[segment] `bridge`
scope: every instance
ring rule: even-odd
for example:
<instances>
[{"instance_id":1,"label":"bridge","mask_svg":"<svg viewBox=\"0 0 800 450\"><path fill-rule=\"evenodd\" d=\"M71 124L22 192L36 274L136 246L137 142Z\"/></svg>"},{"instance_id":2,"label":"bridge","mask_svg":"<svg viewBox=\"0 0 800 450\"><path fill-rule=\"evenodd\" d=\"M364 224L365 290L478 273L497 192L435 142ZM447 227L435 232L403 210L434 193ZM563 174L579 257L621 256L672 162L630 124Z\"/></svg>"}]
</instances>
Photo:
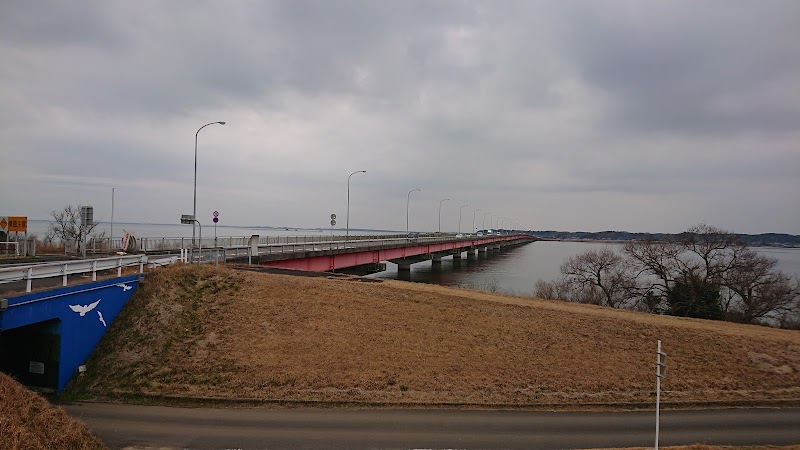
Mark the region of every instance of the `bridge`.
<instances>
[{"instance_id":1,"label":"bridge","mask_svg":"<svg viewBox=\"0 0 800 450\"><path fill-rule=\"evenodd\" d=\"M269 267L320 272L341 270L364 273L383 270L383 260L395 263L400 271L408 271L413 263L429 260L435 265L448 255L459 260L465 252L468 259L475 259L478 253L531 242L536 238L525 234L497 234L482 236L446 235L415 235L353 236L343 239L322 239L318 236L297 238L283 242L264 242L257 234L249 238L249 245L234 245L192 249L179 249L179 256L170 253L159 255L128 255L86 260L76 260L0 267L0 283L7 298L0 298L0 370L14 375L26 384L61 391L75 374L80 372L85 361L135 290L147 267L170 264L178 260L204 262L246 262Z\"/></svg>"},{"instance_id":2,"label":"bridge","mask_svg":"<svg viewBox=\"0 0 800 450\"><path fill-rule=\"evenodd\" d=\"M443 257L452 255L453 259L460 259L465 252L468 259L474 259L479 252L486 252L508 246L531 242L536 239L526 234L496 234L481 236L433 235L409 237L390 236L377 238L331 242L326 244L314 243L296 243L288 246L284 245L277 252L275 246L263 246L253 245L250 250L249 262L270 267L321 272L346 269L357 273L369 273L383 270L382 262L387 261L397 264L399 271L409 271L412 264L431 259L433 265L440 264Z\"/></svg>"}]
</instances>

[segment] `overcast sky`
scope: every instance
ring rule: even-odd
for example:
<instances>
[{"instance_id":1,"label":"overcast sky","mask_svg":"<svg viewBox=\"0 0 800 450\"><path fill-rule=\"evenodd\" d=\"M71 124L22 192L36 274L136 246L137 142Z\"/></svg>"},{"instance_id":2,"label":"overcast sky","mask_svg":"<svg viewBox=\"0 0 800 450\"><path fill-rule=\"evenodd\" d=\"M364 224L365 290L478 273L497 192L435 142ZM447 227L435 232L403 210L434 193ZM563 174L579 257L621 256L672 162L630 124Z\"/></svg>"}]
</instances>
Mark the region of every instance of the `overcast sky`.
<instances>
[{"instance_id":1,"label":"overcast sky","mask_svg":"<svg viewBox=\"0 0 800 450\"><path fill-rule=\"evenodd\" d=\"M460 207L464 204L462 230L471 228L474 208L498 217L511 218L534 229L678 232L701 222L743 233L781 232L800 234L800 3L796 1L442 1L32 1L0 0L0 214L42 219L67 204L93 204L96 218L110 219L112 186L116 191L115 221L178 223L181 214L191 213L195 134L207 122L228 122L203 128L198 137L197 218L208 224L215 208L226 225L326 226L332 212L345 224L348 174L366 169L351 179L350 227L405 230L407 193L411 188L411 229L436 230L442 198L442 228L456 230Z\"/></svg>"}]
</instances>

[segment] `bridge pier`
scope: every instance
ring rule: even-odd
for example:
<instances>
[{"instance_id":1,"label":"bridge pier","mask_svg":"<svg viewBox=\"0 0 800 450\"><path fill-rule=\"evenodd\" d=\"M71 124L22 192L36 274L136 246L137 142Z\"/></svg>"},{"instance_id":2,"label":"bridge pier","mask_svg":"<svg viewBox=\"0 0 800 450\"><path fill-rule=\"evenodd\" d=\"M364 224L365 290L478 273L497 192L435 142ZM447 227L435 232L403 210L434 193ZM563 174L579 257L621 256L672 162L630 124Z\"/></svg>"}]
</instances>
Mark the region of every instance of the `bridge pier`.
<instances>
[{"instance_id":1,"label":"bridge pier","mask_svg":"<svg viewBox=\"0 0 800 450\"><path fill-rule=\"evenodd\" d=\"M403 258L394 259L388 260L398 266L398 272L410 272L411 266L412 264L420 262L427 260L431 258L431 254L424 254L420 255Z\"/></svg>"},{"instance_id":2,"label":"bridge pier","mask_svg":"<svg viewBox=\"0 0 800 450\"><path fill-rule=\"evenodd\" d=\"M461 253L464 250L462 249L456 249L454 253L453 254L453 259L455 260L459 260L462 258Z\"/></svg>"},{"instance_id":3,"label":"bridge pier","mask_svg":"<svg viewBox=\"0 0 800 450\"><path fill-rule=\"evenodd\" d=\"M466 252L467 258L467 260L475 260L477 256L477 248L473 247L469 247Z\"/></svg>"},{"instance_id":4,"label":"bridge pier","mask_svg":"<svg viewBox=\"0 0 800 450\"><path fill-rule=\"evenodd\" d=\"M483 245L479 247L478 246L478 251L485 256L489 248L489 246L487 245Z\"/></svg>"}]
</instances>

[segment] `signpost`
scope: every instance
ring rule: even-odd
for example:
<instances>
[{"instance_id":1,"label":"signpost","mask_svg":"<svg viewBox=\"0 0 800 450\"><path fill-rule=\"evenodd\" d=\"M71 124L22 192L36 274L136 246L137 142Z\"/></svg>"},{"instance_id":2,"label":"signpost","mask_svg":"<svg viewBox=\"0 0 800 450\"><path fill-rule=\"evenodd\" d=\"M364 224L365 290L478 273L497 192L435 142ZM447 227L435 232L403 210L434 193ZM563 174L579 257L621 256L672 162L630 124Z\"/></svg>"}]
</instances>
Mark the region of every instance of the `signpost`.
<instances>
[{"instance_id":1,"label":"signpost","mask_svg":"<svg viewBox=\"0 0 800 450\"><path fill-rule=\"evenodd\" d=\"M213 213L214 233L214 240L215 248L217 245L217 224L219 220L219 212L215 210Z\"/></svg>"},{"instance_id":2,"label":"signpost","mask_svg":"<svg viewBox=\"0 0 800 450\"><path fill-rule=\"evenodd\" d=\"M331 236L333 236L333 228L336 224L336 214L331 214L331 218L330 222L331 226Z\"/></svg>"},{"instance_id":3,"label":"signpost","mask_svg":"<svg viewBox=\"0 0 800 450\"><path fill-rule=\"evenodd\" d=\"M17 249L17 253L19 253L18 234L20 232L25 232L26 255L27 253L27 216L2 216L0 219L0 231L4 232L6 236L6 241L10 242L10 232L14 231L16 235ZM6 255L8 252L9 244L6 244Z\"/></svg>"},{"instance_id":4,"label":"signpost","mask_svg":"<svg viewBox=\"0 0 800 450\"><path fill-rule=\"evenodd\" d=\"M81 215L81 226L84 231L82 238L83 241L82 256L84 259L86 256L86 249L88 238L88 231L90 227L94 224L93 217L93 206L82 206L80 211Z\"/></svg>"},{"instance_id":5,"label":"signpost","mask_svg":"<svg viewBox=\"0 0 800 450\"><path fill-rule=\"evenodd\" d=\"M667 371L666 359L667 355L661 348L661 339L658 340L657 355L657 368L656 366L657 383L656 418L655 450L658 450L659 446L659 437L660 419L659 415L660 411L660 385L661 379L666 377Z\"/></svg>"}]
</instances>

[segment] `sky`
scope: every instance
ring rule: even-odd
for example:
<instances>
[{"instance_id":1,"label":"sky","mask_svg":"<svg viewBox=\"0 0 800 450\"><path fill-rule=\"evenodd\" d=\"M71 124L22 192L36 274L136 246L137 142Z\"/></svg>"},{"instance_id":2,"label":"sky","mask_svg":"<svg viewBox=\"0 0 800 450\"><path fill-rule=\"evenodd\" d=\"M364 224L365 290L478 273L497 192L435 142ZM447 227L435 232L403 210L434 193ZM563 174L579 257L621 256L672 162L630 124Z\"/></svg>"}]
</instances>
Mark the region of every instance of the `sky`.
<instances>
[{"instance_id":1,"label":"sky","mask_svg":"<svg viewBox=\"0 0 800 450\"><path fill-rule=\"evenodd\" d=\"M795 0L541 1L288 0L284 1L0 1L0 214L42 219L68 204L93 205L96 219L110 220L113 187L117 222L178 223L181 214L192 214L195 140L197 136L197 217L206 225L218 209L221 224L308 227L327 227L333 212L340 227L346 224L348 175L366 169L350 178L350 228L405 230L407 213L411 230L434 231L447 231L464 230L499 220L533 230L679 232L701 222L741 233L800 233L800 3Z\"/></svg>"}]
</instances>

